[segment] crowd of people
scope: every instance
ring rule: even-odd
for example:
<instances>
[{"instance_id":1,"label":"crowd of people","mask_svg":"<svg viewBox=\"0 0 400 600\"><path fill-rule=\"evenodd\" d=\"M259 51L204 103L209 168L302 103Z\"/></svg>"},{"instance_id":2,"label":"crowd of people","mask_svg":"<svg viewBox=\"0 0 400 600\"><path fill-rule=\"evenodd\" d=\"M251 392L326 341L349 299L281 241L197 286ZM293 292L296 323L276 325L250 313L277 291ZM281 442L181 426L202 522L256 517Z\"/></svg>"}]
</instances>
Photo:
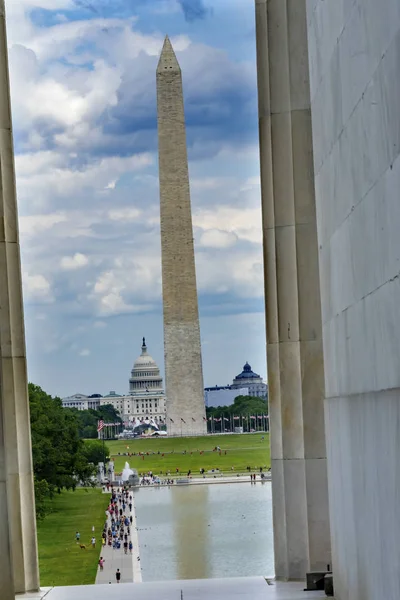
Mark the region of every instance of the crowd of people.
<instances>
[{"instance_id":1,"label":"crowd of people","mask_svg":"<svg viewBox=\"0 0 400 600\"><path fill-rule=\"evenodd\" d=\"M102 542L103 546L107 544L118 551L122 546L126 555L128 552L132 553L133 545L130 538L131 534L131 528L133 519L131 514L128 518L126 514L127 508L131 513L132 509L132 494L127 490L124 489L120 492L113 489L109 505L106 511L107 518L102 533Z\"/></svg>"},{"instance_id":2,"label":"crowd of people","mask_svg":"<svg viewBox=\"0 0 400 600\"><path fill-rule=\"evenodd\" d=\"M173 479L160 479L160 477L156 476L152 471L148 471L150 472L140 474L140 485L171 485L175 482L174 481Z\"/></svg>"},{"instance_id":3,"label":"crowd of people","mask_svg":"<svg viewBox=\"0 0 400 600\"><path fill-rule=\"evenodd\" d=\"M132 513L133 500L132 494L129 489L121 488L112 489L109 504L105 512L106 517L101 538L103 548L107 545L116 551L123 550L125 554L132 553L134 549L131 537L131 529L133 525L133 519L132 514L128 516L127 512ZM98 563L101 571L104 569L105 559L101 555ZM119 568L115 574L117 583L121 581L121 573ZM138 555L137 560L141 560Z\"/></svg>"}]
</instances>

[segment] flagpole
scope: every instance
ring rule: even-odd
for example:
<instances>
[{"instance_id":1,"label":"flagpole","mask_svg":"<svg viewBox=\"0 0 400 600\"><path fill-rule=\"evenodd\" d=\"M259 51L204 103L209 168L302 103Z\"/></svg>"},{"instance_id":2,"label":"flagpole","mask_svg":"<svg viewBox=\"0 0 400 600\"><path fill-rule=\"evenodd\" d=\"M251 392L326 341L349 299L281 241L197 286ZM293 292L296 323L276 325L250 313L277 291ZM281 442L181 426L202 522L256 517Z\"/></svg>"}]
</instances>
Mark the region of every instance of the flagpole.
<instances>
[{"instance_id":1,"label":"flagpole","mask_svg":"<svg viewBox=\"0 0 400 600\"><path fill-rule=\"evenodd\" d=\"M102 437L103 445L103 455L104 471L105 473L106 462L105 451L105 447L104 430L104 426L102 432L103 433Z\"/></svg>"}]
</instances>

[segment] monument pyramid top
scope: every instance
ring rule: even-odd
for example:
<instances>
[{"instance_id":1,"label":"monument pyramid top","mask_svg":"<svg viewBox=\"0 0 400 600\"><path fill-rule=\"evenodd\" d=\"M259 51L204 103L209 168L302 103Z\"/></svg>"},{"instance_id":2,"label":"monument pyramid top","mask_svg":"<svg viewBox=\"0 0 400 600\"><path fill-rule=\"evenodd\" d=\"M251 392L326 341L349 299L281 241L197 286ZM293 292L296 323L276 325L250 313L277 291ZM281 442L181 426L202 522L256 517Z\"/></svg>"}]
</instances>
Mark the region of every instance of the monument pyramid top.
<instances>
[{"instance_id":1,"label":"monument pyramid top","mask_svg":"<svg viewBox=\"0 0 400 600\"><path fill-rule=\"evenodd\" d=\"M168 72L180 72L180 67L168 35L166 35L163 46L161 52L159 62L157 68L157 74Z\"/></svg>"}]
</instances>

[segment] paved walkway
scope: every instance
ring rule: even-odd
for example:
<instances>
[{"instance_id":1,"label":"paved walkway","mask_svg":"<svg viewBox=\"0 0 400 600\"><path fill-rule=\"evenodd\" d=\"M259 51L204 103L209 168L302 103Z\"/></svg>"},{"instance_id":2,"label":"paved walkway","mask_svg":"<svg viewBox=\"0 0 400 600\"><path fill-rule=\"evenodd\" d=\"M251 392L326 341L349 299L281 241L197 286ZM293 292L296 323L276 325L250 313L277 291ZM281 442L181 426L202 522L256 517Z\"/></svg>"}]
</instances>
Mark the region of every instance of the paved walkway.
<instances>
[{"instance_id":1,"label":"paved walkway","mask_svg":"<svg viewBox=\"0 0 400 600\"><path fill-rule=\"evenodd\" d=\"M142 583L141 585L129 584L122 586L74 586L53 588L45 595L25 595L17 596L16 600L81 600L152 600L270 600L316 600L326 598L324 592L304 592L305 583L272 582L268 584L263 577L249 577L247 578L236 578L197 580L171 581Z\"/></svg>"},{"instance_id":2,"label":"paved walkway","mask_svg":"<svg viewBox=\"0 0 400 600\"><path fill-rule=\"evenodd\" d=\"M116 572L118 568L121 573L121 583L138 583L142 582L142 578L140 561L139 546L135 508L135 498L131 490L132 500L132 512L129 511L129 506L126 505L125 514L128 518L132 516L132 524L130 527L131 534L128 538L128 542L132 541L133 547L132 554L129 552L125 555L122 543L120 549L114 549L107 545L101 548L99 557L102 556L105 562L103 570L98 569L95 584L103 584L116 583ZM108 526L111 527L111 517L109 516L107 520ZM111 497L111 492L104 492L109 496Z\"/></svg>"}]
</instances>

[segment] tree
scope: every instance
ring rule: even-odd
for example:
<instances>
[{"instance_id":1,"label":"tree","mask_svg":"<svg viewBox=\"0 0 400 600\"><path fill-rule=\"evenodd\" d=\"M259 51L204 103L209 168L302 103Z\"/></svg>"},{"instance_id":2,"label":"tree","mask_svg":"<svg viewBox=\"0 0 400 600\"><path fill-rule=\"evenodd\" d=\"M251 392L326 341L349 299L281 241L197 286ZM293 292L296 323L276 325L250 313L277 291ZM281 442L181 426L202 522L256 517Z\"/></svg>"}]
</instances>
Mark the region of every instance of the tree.
<instances>
[{"instance_id":1,"label":"tree","mask_svg":"<svg viewBox=\"0 0 400 600\"><path fill-rule=\"evenodd\" d=\"M104 451L103 448L103 442L99 440L86 440L84 443L84 451L87 462L96 465L100 462L104 462L104 457L109 457L110 453L108 446L104 444Z\"/></svg>"},{"instance_id":2,"label":"tree","mask_svg":"<svg viewBox=\"0 0 400 600\"><path fill-rule=\"evenodd\" d=\"M114 423L122 423L122 420L118 412L112 404L107 404L99 407L96 411L92 411L97 414L99 418L103 419L105 422Z\"/></svg>"},{"instance_id":3,"label":"tree","mask_svg":"<svg viewBox=\"0 0 400 600\"><path fill-rule=\"evenodd\" d=\"M265 399L253 396L237 396L232 405L216 407L210 407L206 409L206 412L208 417L212 416L216 418L219 418L223 416L228 417L231 415L236 416L245 416L253 414L268 414L268 404Z\"/></svg>"},{"instance_id":4,"label":"tree","mask_svg":"<svg viewBox=\"0 0 400 600\"><path fill-rule=\"evenodd\" d=\"M79 438L90 439L94 439L98 438L97 429L98 422L101 418L104 422L118 423L122 423L122 420L118 413L112 405L108 404L99 407L97 410L91 409L81 411L77 409L68 409L73 411L78 420L79 434Z\"/></svg>"},{"instance_id":5,"label":"tree","mask_svg":"<svg viewBox=\"0 0 400 600\"><path fill-rule=\"evenodd\" d=\"M63 488L74 489L79 481L85 484L91 484L91 478L96 470L88 462L84 449L84 442L79 437L78 420L74 410L64 409L59 398L53 398L47 394L37 385L28 384L31 420L32 449L36 498L40 517L45 512L46 498L51 497L55 491L61 492Z\"/></svg>"},{"instance_id":6,"label":"tree","mask_svg":"<svg viewBox=\"0 0 400 600\"><path fill-rule=\"evenodd\" d=\"M43 519L49 511L48 500L52 498L52 493L51 489L46 480L38 480L36 476L34 478L35 506L36 508L36 515L38 519Z\"/></svg>"}]
</instances>

